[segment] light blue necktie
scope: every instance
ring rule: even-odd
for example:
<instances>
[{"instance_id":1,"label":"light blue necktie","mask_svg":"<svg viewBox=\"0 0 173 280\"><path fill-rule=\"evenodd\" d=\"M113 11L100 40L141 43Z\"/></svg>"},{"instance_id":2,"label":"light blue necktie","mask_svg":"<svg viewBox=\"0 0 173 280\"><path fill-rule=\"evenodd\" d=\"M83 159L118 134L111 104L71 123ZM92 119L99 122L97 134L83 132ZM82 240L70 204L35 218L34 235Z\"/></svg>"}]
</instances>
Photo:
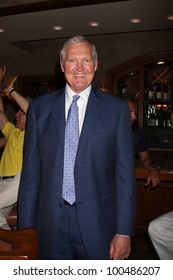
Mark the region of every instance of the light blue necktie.
<instances>
[{"instance_id":1,"label":"light blue necktie","mask_svg":"<svg viewBox=\"0 0 173 280\"><path fill-rule=\"evenodd\" d=\"M78 146L79 136L79 129L78 110L77 101L80 97L79 95L75 95L74 94L72 103L69 110L66 124L65 133L64 155L64 168L63 181L62 196L68 203L72 205L74 204L76 200L75 193L74 172L74 167L77 150Z\"/></svg>"}]
</instances>

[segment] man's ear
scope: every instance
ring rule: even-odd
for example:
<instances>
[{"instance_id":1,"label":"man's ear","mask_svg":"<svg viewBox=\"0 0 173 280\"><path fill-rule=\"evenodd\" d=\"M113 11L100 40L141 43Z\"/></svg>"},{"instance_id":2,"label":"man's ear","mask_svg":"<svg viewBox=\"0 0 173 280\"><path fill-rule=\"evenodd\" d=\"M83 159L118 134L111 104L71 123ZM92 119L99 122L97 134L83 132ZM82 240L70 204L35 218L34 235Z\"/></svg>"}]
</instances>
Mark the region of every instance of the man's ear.
<instances>
[{"instance_id":1,"label":"man's ear","mask_svg":"<svg viewBox=\"0 0 173 280\"><path fill-rule=\"evenodd\" d=\"M60 64L62 72L64 72L64 63L63 65L62 61L60 61Z\"/></svg>"},{"instance_id":2,"label":"man's ear","mask_svg":"<svg viewBox=\"0 0 173 280\"><path fill-rule=\"evenodd\" d=\"M95 73L97 71L98 65L98 60L96 60L95 65Z\"/></svg>"}]
</instances>

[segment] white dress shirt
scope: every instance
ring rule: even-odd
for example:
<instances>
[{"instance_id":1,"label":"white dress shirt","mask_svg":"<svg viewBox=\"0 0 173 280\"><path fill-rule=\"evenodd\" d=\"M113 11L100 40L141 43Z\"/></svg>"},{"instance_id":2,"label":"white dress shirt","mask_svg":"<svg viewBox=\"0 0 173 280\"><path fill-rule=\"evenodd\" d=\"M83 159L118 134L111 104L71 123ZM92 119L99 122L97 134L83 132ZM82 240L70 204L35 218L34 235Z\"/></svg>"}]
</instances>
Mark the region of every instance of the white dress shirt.
<instances>
[{"instance_id":1,"label":"white dress shirt","mask_svg":"<svg viewBox=\"0 0 173 280\"><path fill-rule=\"evenodd\" d=\"M85 115L86 110L89 96L90 94L91 89L91 85L89 85L86 89L79 94L80 98L77 101L77 103L79 111L79 134L81 134L81 132ZM73 96L77 94L70 88L68 84L66 84L65 95L66 93L65 102L65 113L66 119L67 121L68 112L71 104L73 100Z\"/></svg>"}]
</instances>

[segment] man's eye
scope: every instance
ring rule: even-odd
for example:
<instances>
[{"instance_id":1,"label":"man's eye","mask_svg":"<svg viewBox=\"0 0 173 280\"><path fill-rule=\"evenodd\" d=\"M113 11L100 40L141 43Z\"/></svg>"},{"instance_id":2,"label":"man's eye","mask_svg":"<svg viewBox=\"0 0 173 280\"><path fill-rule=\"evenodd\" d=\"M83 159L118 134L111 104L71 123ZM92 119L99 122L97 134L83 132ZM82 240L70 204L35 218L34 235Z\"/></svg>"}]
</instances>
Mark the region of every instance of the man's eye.
<instances>
[{"instance_id":1,"label":"man's eye","mask_svg":"<svg viewBox=\"0 0 173 280\"><path fill-rule=\"evenodd\" d=\"M90 61L90 59L84 59L83 62L84 64L88 64Z\"/></svg>"},{"instance_id":2,"label":"man's eye","mask_svg":"<svg viewBox=\"0 0 173 280\"><path fill-rule=\"evenodd\" d=\"M76 64L76 60L74 59L70 59L67 61L71 64Z\"/></svg>"}]
</instances>

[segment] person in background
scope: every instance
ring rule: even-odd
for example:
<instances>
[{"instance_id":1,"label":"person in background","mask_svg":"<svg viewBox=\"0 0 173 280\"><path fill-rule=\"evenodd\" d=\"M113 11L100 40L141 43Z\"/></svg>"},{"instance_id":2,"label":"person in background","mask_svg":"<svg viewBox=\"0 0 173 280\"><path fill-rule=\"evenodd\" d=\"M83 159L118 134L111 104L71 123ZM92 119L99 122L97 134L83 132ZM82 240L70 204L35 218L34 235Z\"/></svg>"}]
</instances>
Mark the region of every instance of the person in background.
<instances>
[{"instance_id":1,"label":"person in background","mask_svg":"<svg viewBox=\"0 0 173 280\"><path fill-rule=\"evenodd\" d=\"M0 97L0 129L2 133L6 139L6 143L4 148L0 162L0 228L10 230L6 219L13 206L16 204L17 200L19 184L22 166L23 158L23 147L25 130L26 120L26 112L21 111L26 109L25 105L26 103L24 98L14 91L13 84L16 79L17 78L13 78L10 82L8 86L4 89L1 88L1 93L5 91L10 95L14 94L20 99L20 103L21 109L15 114L16 120L16 125L10 122L9 121L5 112L3 104L1 94ZM4 65L0 70L1 85L6 71L6 67Z\"/></svg>"},{"instance_id":2,"label":"person in background","mask_svg":"<svg viewBox=\"0 0 173 280\"><path fill-rule=\"evenodd\" d=\"M147 181L145 185L147 186L151 186L151 190L152 189L160 184L161 179L160 174L160 167L154 162L148 149L148 146L145 135L141 128L138 125L136 121L137 119L136 112L136 108L135 101L132 95L127 94L127 95L122 98L126 99L128 101L131 117L133 136L134 144L134 148L135 154L137 154L138 155L143 166L147 171L148 169L148 174Z\"/></svg>"},{"instance_id":3,"label":"person in background","mask_svg":"<svg viewBox=\"0 0 173 280\"><path fill-rule=\"evenodd\" d=\"M148 229L149 236L160 259L165 260L173 260L173 211L164 214L150 222ZM135 150L138 154L143 165L149 172L146 185L149 185L151 181L153 186L158 186L160 182L160 176L159 172L160 168L158 165L155 165L148 150L148 147L145 139L145 135L136 122L135 124L136 118L136 113L135 102L132 96L128 95L125 97L127 98L131 114L131 119L133 127Z\"/></svg>"},{"instance_id":4,"label":"person in background","mask_svg":"<svg viewBox=\"0 0 173 280\"><path fill-rule=\"evenodd\" d=\"M150 222L148 229L148 233L158 255L161 260L173 260L173 210L162 215Z\"/></svg>"},{"instance_id":5,"label":"person in background","mask_svg":"<svg viewBox=\"0 0 173 280\"><path fill-rule=\"evenodd\" d=\"M112 95L93 88L91 84L98 66L97 52L94 46L82 36L76 36L69 39L65 44L60 53L61 68L66 78L66 86L58 91L35 98L30 104L27 116L27 126L25 138L24 159L18 197L18 228L37 227L39 234L39 249L40 259L125 259L129 256L131 249L131 237L134 233L136 206L136 187L133 144L129 109L127 103ZM66 165L64 147L64 140L66 140L69 121L66 116L74 109L68 111L73 99L79 97L78 101L74 100L75 113L79 112L79 118L75 125L79 127L79 141L74 165L72 169L72 183L68 184L69 189L75 182L75 189L64 192L65 172ZM75 190L75 199L72 203L64 195L74 195ZM71 145L74 139L71 135Z\"/></svg>"}]
</instances>

